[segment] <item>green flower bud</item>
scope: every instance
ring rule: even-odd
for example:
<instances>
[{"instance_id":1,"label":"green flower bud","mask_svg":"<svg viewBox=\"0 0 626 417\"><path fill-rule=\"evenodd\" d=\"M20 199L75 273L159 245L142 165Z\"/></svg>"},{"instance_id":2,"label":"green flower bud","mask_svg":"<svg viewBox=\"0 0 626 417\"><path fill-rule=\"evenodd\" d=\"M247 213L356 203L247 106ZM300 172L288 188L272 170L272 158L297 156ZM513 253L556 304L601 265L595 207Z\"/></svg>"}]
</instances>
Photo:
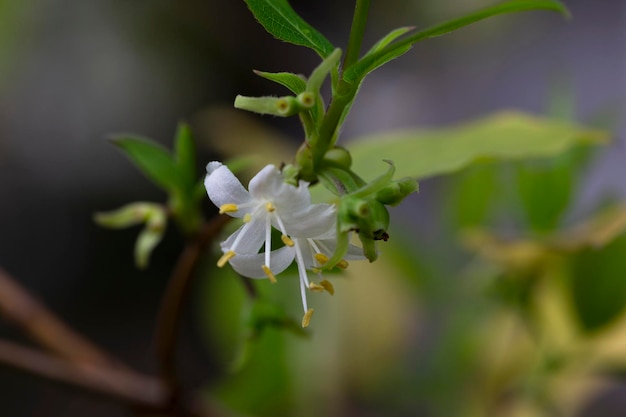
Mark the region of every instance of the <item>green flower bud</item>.
<instances>
[{"instance_id":1,"label":"green flower bud","mask_svg":"<svg viewBox=\"0 0 626 417\"><path fill-rule=\"evenodd\" d=\"M296 98L291 96L279 97L250 97L238 95L235 100L234 107L239 109L251 111L257 113L285 117L294 115L299 113L300 109Z\"/></svg>"},{"instance_id":2,"label":"green flower bud","mask_svg":"<svg viewBox=\"0 0 626 417\"><path fill-rule=\"evenodd\" d=\"M335 147L326 152L324 156L324 164L328 166L336 167L338 168L349 169L352 163L352 159L350 154L345 148L339 147Z\"/></svg>"},{"instance_id":3,"label":"green flower bud","mask_svg":"<svg viewBox=\"0 0 626 417\"><path fill-rule=\"evenodd\" d=\"M417 191L418 187L417 181L413 178L407 177L399 180L393 181L375 194L375 199L383 204L394 206L400 203L405 198L412 193Z\"/></svg>"},{"instance_id":4,"label":"green flower bud","mask_svg":"<svg viewBox=\"0 0 626 417\"><path fill-rule=\"evenodd\" d=\"M101 226L116 229L129 227L146 222L152 212L156 210L162 210L162 206L154 203L142 202L135 202L109 212L97 213L94 216L94 221Z\"/></svg>"},{"instance_id":5,"label":"green flower bud","mask_svg":"<svg viewBox=\"0 0 626 417\"><path fill-rule=\"evenodd\" d=\"M338 211L338 231L341 233L347 233L351 231L357 232L363 246L364 255L372 262L377 258L377 254L375 240L388 240L387 230L389 225L389 214L385 206L380 202L372 198L364 199L347 196L340 201Z\"/></svg>"},{"instance_id":6,"label":"green flower bud","mask_svg":"<svg viewBox=\"0 0 626 417\"><path fill-rule=\"evenodd\" d=\"M94 220L101 226L112 228L124 228L143 223L145 223L145 226L138 236L135 246L135 263L138 268L143 269L148 265L149 258L152 251L161 240L164 234L167 223L167 216L165 207L159 204L143 202L137 202L125 206L117 210L106 213L98 213L94 216Z\"/></svg>"},{"instance_id":7,"label":"green flower bud","mask_svg":"<svg viewBox=\"0 0 626 417\"><path fill-rule=\"evenodd\" d=\"M299 170L300 178L304 180L309 182L313 182L317 181L317 177L314 173L313 164L313 157L310 146L306 141L300 147L297 152L295 158L296 165Z\"/></svg>"},{"instance_id":8,"label":"green flower bud","mask_svg":"<svg viewBox=\"0 0 626 417\"><path fill-rule=\"evenodd\" d=\"M301 110L307 110L311 108L315 105L315 94L311 92L306 91L301 93L296 97L297 103L298 105Z\"/></svg>"}]
</instances>

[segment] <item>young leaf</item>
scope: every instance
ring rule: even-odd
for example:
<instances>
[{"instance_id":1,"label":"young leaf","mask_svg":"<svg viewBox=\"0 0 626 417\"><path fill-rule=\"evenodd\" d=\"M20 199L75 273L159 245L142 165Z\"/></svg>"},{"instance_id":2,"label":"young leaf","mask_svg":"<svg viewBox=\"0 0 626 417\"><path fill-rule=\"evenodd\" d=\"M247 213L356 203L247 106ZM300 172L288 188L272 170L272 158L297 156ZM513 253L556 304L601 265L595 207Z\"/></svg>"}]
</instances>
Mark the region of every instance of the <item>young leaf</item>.
<instances>
[{"instance_id":1,"label":"young leaf","mask_svg":"<svg viewBox=\"0 0 626 417\"><path fill-rule=\"evenodd\" d=\"M382 38L376 43L372 46L364 56L364 58L379 51L387 46L392 42L403 35L410 31L414 29L414 27L402 27L392 31L388 34Z\"/></svg>"},{"instance_id":2,"label":"young leaf","mask_svg":"<svg viewBox=\"0 0 626 417\"><path fill-rule=\"evenodd\" d=\"M169 191L180 189L183 185L183 181L177 164L169 151L160 145L147 139L128 136L121 136L112 139L112 142L121 149L140 170L150 179L160 186Z\"/></svg>"},{"instance_id":3,"label":"young leaf","mask_svg":"<svg viewBox=\"0 0 626 417\"><path fill-rule=\"evenodd\" d=\"M196 179L196 159L195 148L191 131L188 125L184 123L180 123L177 130L175 140L175 156L181 178L184 182L187 190L189 191L192 189Z\"/></svg>"},{"instance_id":4,"label":"young leaf","mask_svg":"<svg viewBox=\"0 0 626 417\"><path fill-rule=\"evenodd\" d=\"M306 90L306 81L301 76L291 73L286 72L276 73L272 73L255 70L254 73L259 76L282 85L287 88L296 95L301 93Z\"/></svg>"},{"instance_id":5,"label":"young leaf","mask_svg":"<svg viewBox=\"0 0 626 417\"><path fill-rule=\"evenodd\" d=\"M356 173L369 172L374 164L384 159L393 161L396 168L396 176L401 177L410 176L418 179L455 172L475 162L481 158L515 160L555 156L575 146L583 144L600 144L608 141L608 135L603 131L587 129L571 123L530 116L516 112L503 112L483 119L458 126L427 130L418 130L381 134L355 142L350 148L353 159L353 169Z\"/></svg>"},{"instance_id":6,"label":"young leaf","mask_svg":"<svg viewBox=\"0 0 626 417\"><path fill-rule=\"evenodd\" d=\"M403 54L415 43L426 39L443 35L452 32L461 28L496 15L533 10L553 10L568 16L568 12L565 6L554 0L510 0L493 6L487 7L462 17L440 24L407 37L399 42L393 43L364 58L346 70L344 77L345 81L354 82L363 79L367 74L385 63Z\"/></svg>"},{"instance_id":7,"label":"young leaf","mask_svg":"<svg viewBox=\"0 0 626 417\"><path fill-rule=\"evenodd\" d=\"M323 58L327 57L335 48L324 36L306 22L292 9L287 0L245 0L248 7L259 22L268 32L278 39L294 44L307 47L313 49Z\"/></svg>"}]
</instances>

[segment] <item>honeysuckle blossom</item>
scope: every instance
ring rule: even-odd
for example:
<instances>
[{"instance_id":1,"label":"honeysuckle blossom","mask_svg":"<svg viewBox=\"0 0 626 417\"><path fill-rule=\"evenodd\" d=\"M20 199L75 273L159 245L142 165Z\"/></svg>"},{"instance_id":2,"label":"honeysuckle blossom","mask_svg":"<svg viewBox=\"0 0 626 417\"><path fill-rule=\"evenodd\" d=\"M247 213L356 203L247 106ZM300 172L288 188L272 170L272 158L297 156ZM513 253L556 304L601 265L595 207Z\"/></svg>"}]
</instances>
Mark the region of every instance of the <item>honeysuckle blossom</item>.
<instances>
[{"instance_id":1,"label":"honeysuckle blossom","mask_svg":"<svg viewBox=\"0 0 626 417\"><path fill-rule=\"evenodd\" d=\"M307 269L321 274L321 268L333 253L336 246L336 208L329 204L312 204L307 182L300 182L298 187L285 183L280 172L272 165L268 165L252 178L247 191L227 167L218 162L212 162L207 165L207 175L204 183L209 197L222 213L243 219L244 224L221 244L223 255L218 262L218 266L222 267L228 262L241 275L252 278L267 278L276 283L275 275L283 271L295 260L298 266L302 300L304 310L303 327L307 326L313 312L307 305L306 294L307 289L315 291L327 290L331 295L334 291L330 282L323 280L318 284L308 280ZM272 227L280 231L283 247L273 250L271 232ZM346 259L364 259L356 246L350 246ZM338 266L343 267L347 266L345 259Z\"/></svg>"}]
</instances>

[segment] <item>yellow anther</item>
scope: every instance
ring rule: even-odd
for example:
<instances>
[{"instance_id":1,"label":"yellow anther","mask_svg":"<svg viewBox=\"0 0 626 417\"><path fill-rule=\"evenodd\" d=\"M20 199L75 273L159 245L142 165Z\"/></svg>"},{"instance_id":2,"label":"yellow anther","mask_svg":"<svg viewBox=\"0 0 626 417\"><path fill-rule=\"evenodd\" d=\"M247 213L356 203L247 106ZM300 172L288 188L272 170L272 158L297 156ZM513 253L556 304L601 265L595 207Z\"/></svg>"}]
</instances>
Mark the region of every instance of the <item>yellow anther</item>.
<instances>
[{"instance_id":1,"label":"yellow anther","mask_svg":"<svg viewBox=\"0 0 626 417\"><path fill-rule=\"evenodd\" d=\"M277 280L273 273L267 265L262 265L262 268L264 272L267 276L271 283L276 283L277 281Z\"/></svg>"},{"instance_id":2,"label":"yellow anther","mask_svg":"<svg viewBox=\"0 0 626 417\"><path fill-rule=\"evenodd\" d=\"M320 282L320 286L324 288L330 295L334 295L335 291L333 286L332 283L327 280L323 280Z\"/></svg>"},{"instance_id":3,"label":"yellow anther","mask_svg":"<svg viewBox=\"0 0 626 417\"><path fill-rule=\"evenodd\" d=\"M313 314L314 310L311 308L310 307L304 315L304 316L302 320L302 327L305 328L309 326L311 318Z\"/></svg>"},{"instance_id":4,"label":"yellow anther","mask_svg":"<svg viewBox=\"0 0 626 417\"><path fill-rule=\"evenodd\" d=\"M314 256L316 261L321 265L323 265L328 262L329 258L325 255L321 253L316 253Z\"/></svg>"},{"instance_id":5,"label":"yellow anther","mask_svg":"<svg viewBox=\"0 0 626 417\"><path fill-rule=\"evenodd\" d=\"M349 263L344 259L343 259L339 261L336 266L342 269L347 269L349 265Z\"/></svg>"},{"instance_id":6,"label":"yellow anther","mask_svg":"<svg viewBox=\"0 0 626 417\"><path fill-rule=\"evenodd\" d=\"M243 222L246 223L250 222L250 221L252 217L250 213L246 213L243 218Z\"/></svg>"},{"instance_id":7,"label":"yellow anther","mask_svg":"<svg viewBox=\"0 0 626 417\"><path fill-rule=\"evenodd\" d=\"M267 202L265 206L267 211L270 212L271 212L275 211L275 207L272 202Z\"/></svg>"},{"instance_id":8,"label":"yellow anther","mask_svg":"<svg viewBox=\"0 0 626 417\"><path fill-rule=\"evenodd\" d=\"M293 248L294 244L293 240L286 235L282 235L281 238L282 242L286 245Z\"/></svg>"},{"instance_id":9,"label":"yellow anther","mask_svg":"<svg viewBox=\"0 0 626 417\"><path fill-rule=\"evenodd\" d=\"M318 274L322 272L322 270L318 268L311 268L311 271L314 273Z\"/></svg>"},{"instance_id":10,"label":"yellow anther","mask_svg":"<svg viewBox=\"0 0 626 417\"><path fill-rule=\"evenodd\" d=\"M217 266L221 268L231 259L237 254L235 252L231 250L223 254L220 258L217 263Z\"/></svg>"},{"instance_id":11,"label":"yellow anther","mask_svg":"<svg viewBox=\"0 0 626 417\"><path fill-rule=\"evenodd\" d=\"M230 213L238 211L238 207L236 204L228 203L229 204L224 204L220 207L219 212L219 214Z\"/></svg>"},{"instance_id":12,"label":"yellow anther","mask_svg":"<svg viewBox=\"0 0 626 417\"><path fill-rule=\"evenodd\" d=\"M309 285L309 289L312 291L317 292L321 292L325 290L325 289L323 286L313 282L310 282Z\"/></svg>"}]
</instances>

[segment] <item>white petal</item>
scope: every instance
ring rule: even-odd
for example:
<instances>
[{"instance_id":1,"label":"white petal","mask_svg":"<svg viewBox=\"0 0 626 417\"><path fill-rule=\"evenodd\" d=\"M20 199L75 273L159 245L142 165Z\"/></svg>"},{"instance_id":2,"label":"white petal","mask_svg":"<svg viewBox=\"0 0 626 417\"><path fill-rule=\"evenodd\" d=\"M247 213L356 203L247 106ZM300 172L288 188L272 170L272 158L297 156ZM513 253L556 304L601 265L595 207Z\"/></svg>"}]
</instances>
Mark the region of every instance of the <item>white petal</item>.
<instances>
[{"instance_id":1,"label":"white petal","mask_svg":"<svg viewBox=\"0 0 626 417\"><path fill-rule=\"evenodd\" d=\"M264 253L254 254L238 254L229 261L233 268L241 275L251 278L268 278L262 268L265 262L264 257ZM271 253L271 271L276 275L284 271L293 261L295 254L295 250L291 247L285 246L272 252Z\"/></svg>"},{"instance_id":2,"label":"white petal","mask_svg":"<svg viewBox=\"0 0 626 417\"><path fill-rule=\"evenodd\" d=\"M257 254L265 241L265 233L266 225L265 216L254 216L249 223L244 223L239 229L232 234L223 242L221 244L222 250L233 250L238 254ZM233 246L238 239L237 246L233 249ZM240 234L244 234L240 238Z\"/></svg>"},{"instance_id":3,"label":"white petal","mask_svg":"<svg viewBox=\"0 0 626 417\"><path fill-rule=\"evenodd\" d=\"M310 192L308 188L308 183L304 182L300 182L299 186L297 187L283 182L282 186L277 188L276 193L273 200L274 204L279 211L289 214L295 217L301 216L309 210L311 206L311 199Z\"/></svg>"},{"instance_id":4,"label":"white petal","mask_svg":"<svg viewBox=\"0 0 626 417\"><path fill-rule=\"evenodd\" d=\"M281 174L275 167L276 166L270 164L266 166L250 180L249 187L250 195L256 200L267 200L274 201L275 197L281 192L285 184Z\"/></svg>"},{"instance_id":5,"label":"white petal","mask_svg":"<svg viewBox=\"0 0 626 417\"><path fill-rule=\"evenodd\" d=\"M235 175L224 165L218 162L212 162L207 165L207 175L204 182L207 193L212 202L218 207L228 204L235 204L239 206L250 202L250 196ZM249 210L243 209L228 214L234 217L243 217Z\"/></svg>"},{"instance_id":6,"label":"white petal","mask_svg":"<svg viewBox=\"0 0 626 417\"><path fill-rule=\"evenodd\" d=\"M336 233L336 211L334 205L324 204L312 204L306 211L298 216L294 216L289 213L285 215L281 214L281 218L285 223L289 234L293 237L303 237L314 238L321 237L326 238L332 236Z\"/></svg>"}]
</instances>

